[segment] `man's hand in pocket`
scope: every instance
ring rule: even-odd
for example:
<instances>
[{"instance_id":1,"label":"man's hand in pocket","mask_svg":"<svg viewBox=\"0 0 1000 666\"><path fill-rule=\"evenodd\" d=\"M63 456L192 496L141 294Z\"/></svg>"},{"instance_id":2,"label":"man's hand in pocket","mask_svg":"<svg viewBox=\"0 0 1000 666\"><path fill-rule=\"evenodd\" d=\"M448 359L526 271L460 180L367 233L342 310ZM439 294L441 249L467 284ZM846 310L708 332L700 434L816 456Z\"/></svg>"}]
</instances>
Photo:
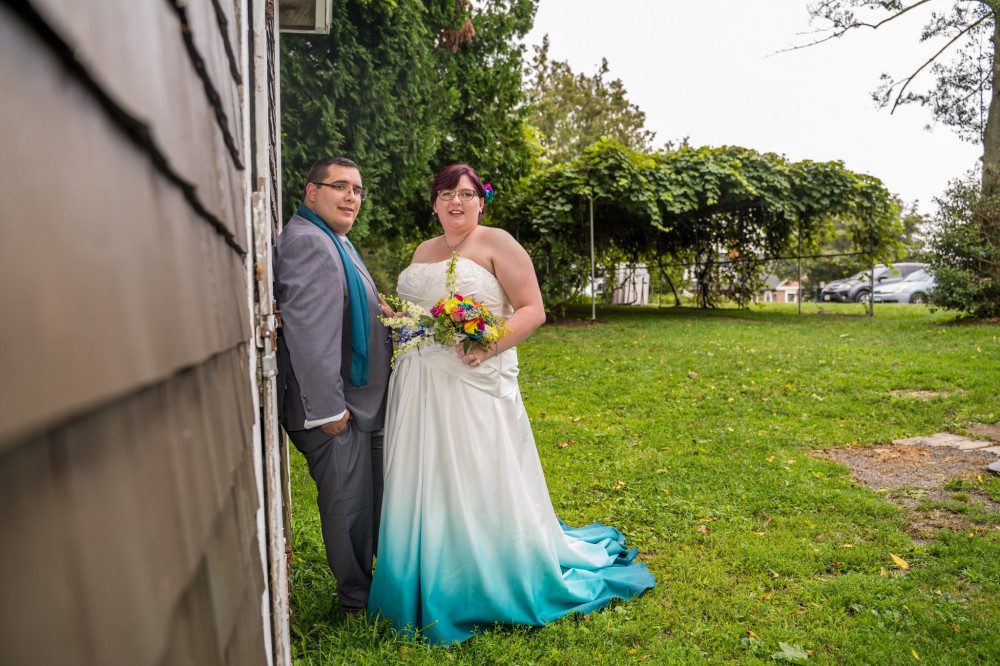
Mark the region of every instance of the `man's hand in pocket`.
<instances>
[{"instance_id":1,"label":"man's hand in pocket","mask_svg":"<svg viewBox=\"0 0 1000 666\"><path fill-rule=\"evenodd\" d=\"M347 426L351 415L349 410L345 410L344 416L338 421L333 421L323 424L320 428L324 433L332 435L340 434Z\"/></svg>"}]
</instances>

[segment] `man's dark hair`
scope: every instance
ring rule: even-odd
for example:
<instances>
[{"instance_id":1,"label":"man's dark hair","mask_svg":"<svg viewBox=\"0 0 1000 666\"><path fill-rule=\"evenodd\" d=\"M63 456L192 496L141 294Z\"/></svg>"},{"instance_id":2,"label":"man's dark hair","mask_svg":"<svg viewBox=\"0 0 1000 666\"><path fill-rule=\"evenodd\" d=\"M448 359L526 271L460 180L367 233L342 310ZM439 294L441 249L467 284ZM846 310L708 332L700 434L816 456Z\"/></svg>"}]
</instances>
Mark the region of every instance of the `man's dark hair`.
<instances>
[{"instance_id":1,"label":"man's dark hair","mask_svg":"<svg viewBox=\"0 0 1000 666\"><path fill-rule=\"evenodd\" d=\"M327 156L314 163L310 169L307 178L307 183L315 183L322 182L326 177L329 167L334 165L343 167L347 167L356 169L360 172L360 167L353 161L347 157L339 156Z\"/></svg>"}]
</instances>

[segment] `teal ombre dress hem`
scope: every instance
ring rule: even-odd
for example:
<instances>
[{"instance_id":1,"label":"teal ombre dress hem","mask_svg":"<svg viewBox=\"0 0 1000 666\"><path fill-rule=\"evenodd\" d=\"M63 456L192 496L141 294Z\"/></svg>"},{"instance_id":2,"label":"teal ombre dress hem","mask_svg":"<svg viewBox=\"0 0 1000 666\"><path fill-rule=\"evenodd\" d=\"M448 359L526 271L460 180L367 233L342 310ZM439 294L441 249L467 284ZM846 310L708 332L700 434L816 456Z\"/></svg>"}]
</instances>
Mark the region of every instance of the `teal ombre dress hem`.
<instances>
[{"instance_id":1,"label":"teal ombre dress hem","mask_svg":"<svg viewBox=\"0 0 1000 666\"><path fill-rule=\"evenodd\" d=\"M453 349L431 345L400 355L390 381L385 432L385 479L378 554L367 612L387 618L398 631L437 644L459 643L496 624L539 626L571 613L592 613L616 599L629 600L655 586L652 575L617 529L597 523L574 529L556 518L517 381L518 369L516 349L508 350L473 369L460 361ZM398 295L429 310L444 292L445 263L411 265L399 276ZM458 264L458 292L483 302L494 312L509 316L505 295L491 272L464 257Z\"/></svg>"},{"instance_id":2,"label":"teal ombre dress hem","mask_svg":"<svg viewBox=\"0 0 1000 666\"><path fill-rule=\"evenodd\" d=\"M536 578L530 595L500 594L507 602L498 604L478 595L475 589L422 589L418 574L402 575L398 571L379 573L378 566L392 567L397 559L395 555L380 556L368 605L368 613L387 619L397 631L411 639L421 637L431 644L445 645L464 641L496 624L540 626L572 613L587 614L602 609L616 599L629 600L656 586L653 576L644 564L635 561L638 549L626 547L624 537L617 529L597 523L575 529L559 520L565 539L602 547L611 561L608 565L595 569L560 566L561 577L546 576L544 563L538 561L539 571L531 572L532 562L514 563L510 571L482 572L485 578L492 578L501 588L510 574L527 574ZM479 592L486 594L499 592L486 584ZM414 558L404 558L410 565L417 564ZM522 581L513 581L515 587Z\"/></svg>"}]
</instances>

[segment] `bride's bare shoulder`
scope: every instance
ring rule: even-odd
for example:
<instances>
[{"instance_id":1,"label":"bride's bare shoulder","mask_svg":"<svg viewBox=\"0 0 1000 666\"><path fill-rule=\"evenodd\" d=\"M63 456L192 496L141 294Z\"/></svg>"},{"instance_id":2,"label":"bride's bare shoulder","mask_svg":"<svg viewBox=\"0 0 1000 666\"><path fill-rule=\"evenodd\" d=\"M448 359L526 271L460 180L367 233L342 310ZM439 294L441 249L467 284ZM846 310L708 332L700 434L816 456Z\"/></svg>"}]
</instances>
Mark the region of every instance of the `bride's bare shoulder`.
<instances>
[{"instance_id":1,"label":"bride's bare shoulder","mask_svg":"<svg viewBox=\"0 0 1000 666\"><path fill-rule=\"evenodd\" d=\"M433 253L433 246L439 237L434 237L422 242L416 249L411 259L411 263L426 263Z\"/></svg>"},{"instance_id":2,"label":"bride's bare shoulder","mask_svg":"<svg viewBox=\"0 0 1000 666\"><path fill-rule=\"evenodd\" d=\"M505 230L497 227L485 227L481 227L483 233L483 240L491 245L498 246L503 246L512 242L516 243L516 242L512 235Z\"/></svg>"}]
</instances>

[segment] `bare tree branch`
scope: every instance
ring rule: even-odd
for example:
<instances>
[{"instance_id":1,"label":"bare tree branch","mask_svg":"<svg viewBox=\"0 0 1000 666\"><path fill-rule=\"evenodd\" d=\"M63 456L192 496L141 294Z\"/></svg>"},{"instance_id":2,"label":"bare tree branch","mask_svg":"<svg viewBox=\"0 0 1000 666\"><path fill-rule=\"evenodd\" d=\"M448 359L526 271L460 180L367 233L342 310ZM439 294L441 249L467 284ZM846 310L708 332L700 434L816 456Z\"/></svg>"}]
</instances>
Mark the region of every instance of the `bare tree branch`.
<instances>
[{"instance_id":1,"label":"bare tree branch","mask_svg":"<svg viewBox=\"0 0 1000 666\"><path fill-rule=\"evenodd\" d=\"M838 24L834 19L829 19L834 25L835 29L830 34L809 43L779 50L773 54L789 52L818 45L841 37L852 29L867 27L874 30L891 21L932 0L919 0L913 4L875 23L870 23L854 20L852 14L852 21L848 24ZM824 2L816 6L817 13L832 3ZM815 32L823 32L819 30Z\"/></svg>"},{"instance_id":2,"label":"bare tree branch","mask_svg":"<svg viewBox=\"0 0 1000 666\"><path fill-rule=\"evenodd\" d=\"M878 22L873 24L862 22L856 22L851 25L845 27L844 31L852 28L863 27L868 27L874 30L878 28L882 25L896 19L910 11L932 0L920 0L912 5L906 7L894 14Z\"/></svg>"},{"instance_id":3,"label":"bare tree branch","mask_svg":"<svg viewBox=\"0 0 1000 666\"><path fill-rule=\"evenodd\" d=\"M906 89L918 74L935 60L946 50L963 36L982 23L990 16L986 14L977 21L971 24L959 32L932 56L919 67L909 76L893 85L903 84L897 94L890 112L891 115L902 102L902 96Z\"/></svg>"}]
</instances>

